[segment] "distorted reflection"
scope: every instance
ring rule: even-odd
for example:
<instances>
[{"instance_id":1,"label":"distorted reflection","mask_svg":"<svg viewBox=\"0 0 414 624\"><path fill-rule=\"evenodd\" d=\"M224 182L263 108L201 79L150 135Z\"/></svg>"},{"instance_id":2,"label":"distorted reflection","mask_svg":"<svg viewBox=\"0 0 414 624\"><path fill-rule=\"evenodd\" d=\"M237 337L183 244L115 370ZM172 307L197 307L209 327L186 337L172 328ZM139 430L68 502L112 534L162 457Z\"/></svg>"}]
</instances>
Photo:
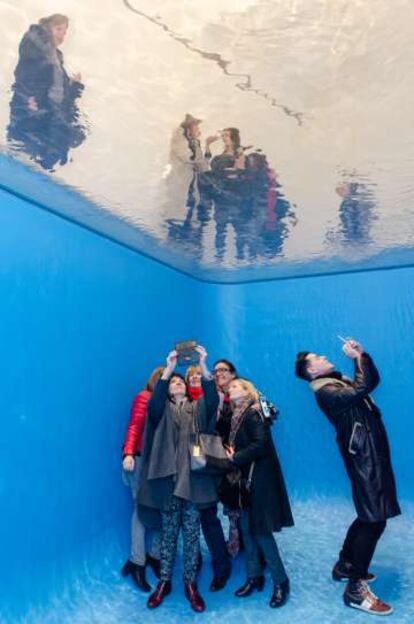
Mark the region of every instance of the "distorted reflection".
<instances>
[{"instance_id":1,"label":"distorted reflection","mask_svg":"<svg viewBox=\"0 0 414 624\"><path fill-rule=\"evenodd\" d=\"M56 164L63 165L67 163L69 150L78 146L86 139L86 129L81 120L77 102L84 89L80 74L69 76L64 67L63 55L59 47L64 41L68 29L69 21L65 15L55 14L39 20L38 24L32 24L24 35L19 46L19 59L14 73L15 81L12 87L13 94L10 105L10 122L8 128L8 139L16 150L25 152L33 160L47 170L52 171Z\"/></svg>"},{"instance_id":2,"label":"distorted reflection","mask_svg":"<svg viewBox=\"0 0 414 624\"><path fill-rule=\"evenodd\" d=\"M364 181L356 180L354 174L337 186L336 192L342 199L339 209L339 233L340 239L343 244L349 244L366 245L371 242L371 232L372 226L377 217L375 213L375 198L372 185Z\"/></svg>"},{"instance_id":3,"label":"distorted reflection","mask_svg":"<svg viewBox=\"0 0 414 624\"><path fill-rule=\"evenodd\" d=\"M296 217L293 209L285 197L265 154L251 145L242 145L240 131L237 127L228 127L206 138L203 147L200 128L201 120L187 114L178 131L174 133L171 145L168 178L171 192L174 188L177 207L177 198L185 198L186 213L183 220L173 218L167 219L169 240L184 244L187 251L191 251L198 259L202 258L204 238L209 222L213 219L215 227L214 237L215 259L223 262L228 251L228 240L230 225L234 231L235 249L234 255L237 261L273 258L282 254L284 241L289 232L289 226L295 225ZM221 141L220 153L213 155L212 145Z\"/></svg>"}]
</instances>

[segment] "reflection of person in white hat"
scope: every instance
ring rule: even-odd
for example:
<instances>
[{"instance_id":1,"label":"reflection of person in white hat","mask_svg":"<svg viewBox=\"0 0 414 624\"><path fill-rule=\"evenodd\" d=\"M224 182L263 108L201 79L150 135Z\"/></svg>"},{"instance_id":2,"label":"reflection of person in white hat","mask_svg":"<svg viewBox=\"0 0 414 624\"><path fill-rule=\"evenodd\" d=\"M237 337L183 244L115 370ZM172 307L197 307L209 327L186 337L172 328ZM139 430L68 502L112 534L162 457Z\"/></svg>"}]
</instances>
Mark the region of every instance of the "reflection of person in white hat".
<instances>
[{"instance_id":1,"label":"reflection of person in white hat","mask_svg":"<svg viewBox=\"0 0 414 624\"><path fill-rule=\"evenodd\" d=\"M182 206L186 207L198 203L200 195L198 188L198 174L209 170L209 163L203 152L200 139L201 133L199 125L203 121L190 114L186 114L184 119L174 132L171 140L170 147L169 162L163 177L167 180L168 188L168 194L171 198L175 206ZM178 216L175 212L174 216Z\"/></svg>"}]
</instances>

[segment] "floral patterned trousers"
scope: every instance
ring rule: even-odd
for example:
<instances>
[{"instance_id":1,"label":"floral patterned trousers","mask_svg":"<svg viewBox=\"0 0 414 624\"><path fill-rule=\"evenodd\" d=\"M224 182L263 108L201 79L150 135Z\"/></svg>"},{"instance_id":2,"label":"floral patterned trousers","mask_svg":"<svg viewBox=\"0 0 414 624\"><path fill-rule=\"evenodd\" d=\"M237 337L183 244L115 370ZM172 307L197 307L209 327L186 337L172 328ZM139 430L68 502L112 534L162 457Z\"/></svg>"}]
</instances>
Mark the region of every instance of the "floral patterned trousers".
<instances>
[{"instance_id":1,"label":"floral patterned trousers","mask_svg":"<svg viewBox=\"0 0 414 624\"><path fill-rule=\"evenodd\" d=\"M160 577L162 581L169 581L171 580L177 549L177 545L180 529L182 529L183 539L183 555L184 571L183 576L184 582L195 582L197 574L198 559L200 546L200 517L199 512L195 504L189 501L173 496L172 497L169 506L162 514L161 549L161 566Z\"/></svg>"}]
</instances>

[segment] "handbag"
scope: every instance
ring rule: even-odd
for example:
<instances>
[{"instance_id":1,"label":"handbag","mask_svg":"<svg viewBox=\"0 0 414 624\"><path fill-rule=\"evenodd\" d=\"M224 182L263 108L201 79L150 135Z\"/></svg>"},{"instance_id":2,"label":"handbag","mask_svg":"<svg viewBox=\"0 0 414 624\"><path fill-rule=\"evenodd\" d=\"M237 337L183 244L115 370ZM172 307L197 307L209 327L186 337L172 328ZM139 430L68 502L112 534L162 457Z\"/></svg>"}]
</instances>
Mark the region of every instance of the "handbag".
<instances>
[{"instance_id":1,"label":"handbag","mask_svg":"<svg viewBox=\"0 0 414 624\"><path fill-rule=\"evenodd\" d=\"M251 506L251 487L253 472L255 465L254 461L250 466L247 479L243 477L240 469L238 468L229 473L224 475L218 487L218 493L219 499L229 510L237 510L246 509Z\"/></svg>"},{"instance_id":2,"label":"handbag","mask_svg":"<svg viewBox=\"0 0 414 624\"><path fill-rule=\"evenodd\" d=\"M218 434L214 434L200 433L198 426L197 419L195 416L194 423L195 434L190 439L190 453L191 463L190 467L192 471L201 472L204 474L220 474L230 469L231 463L227 457L221 438Z\"/></svg>"}]
</instances>

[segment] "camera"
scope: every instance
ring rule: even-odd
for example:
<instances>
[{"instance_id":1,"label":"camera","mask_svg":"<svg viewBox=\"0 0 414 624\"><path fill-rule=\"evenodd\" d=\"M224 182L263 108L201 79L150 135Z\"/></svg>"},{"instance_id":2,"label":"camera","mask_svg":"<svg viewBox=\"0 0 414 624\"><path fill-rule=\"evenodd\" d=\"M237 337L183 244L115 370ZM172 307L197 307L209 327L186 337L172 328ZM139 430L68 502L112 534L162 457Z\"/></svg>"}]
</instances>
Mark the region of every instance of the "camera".
<instances>
[{"instance_id":1,"label":"camera","mask_svg":"<svg viewBox=\"0 0 414 624\"><path fill-rule=\"evenodd\" d=\"M182 366L195 365L199 364L199 355L197 351L196 352L197 342L194 340L189 340L176 343L175 348L177 352L177 363Z\"/></svg>"},{"instance_id":2,"label":"camera","mask_svg":"<svg viewBox=\"0 0 414 624\"><path fill-rule=\"evenodd\" d=\"M271 424L276 420L279 414L279 409L265 396L261 393L259 393L259 399L261 415L264 422Z\"/></svg>"}]
</instances>

